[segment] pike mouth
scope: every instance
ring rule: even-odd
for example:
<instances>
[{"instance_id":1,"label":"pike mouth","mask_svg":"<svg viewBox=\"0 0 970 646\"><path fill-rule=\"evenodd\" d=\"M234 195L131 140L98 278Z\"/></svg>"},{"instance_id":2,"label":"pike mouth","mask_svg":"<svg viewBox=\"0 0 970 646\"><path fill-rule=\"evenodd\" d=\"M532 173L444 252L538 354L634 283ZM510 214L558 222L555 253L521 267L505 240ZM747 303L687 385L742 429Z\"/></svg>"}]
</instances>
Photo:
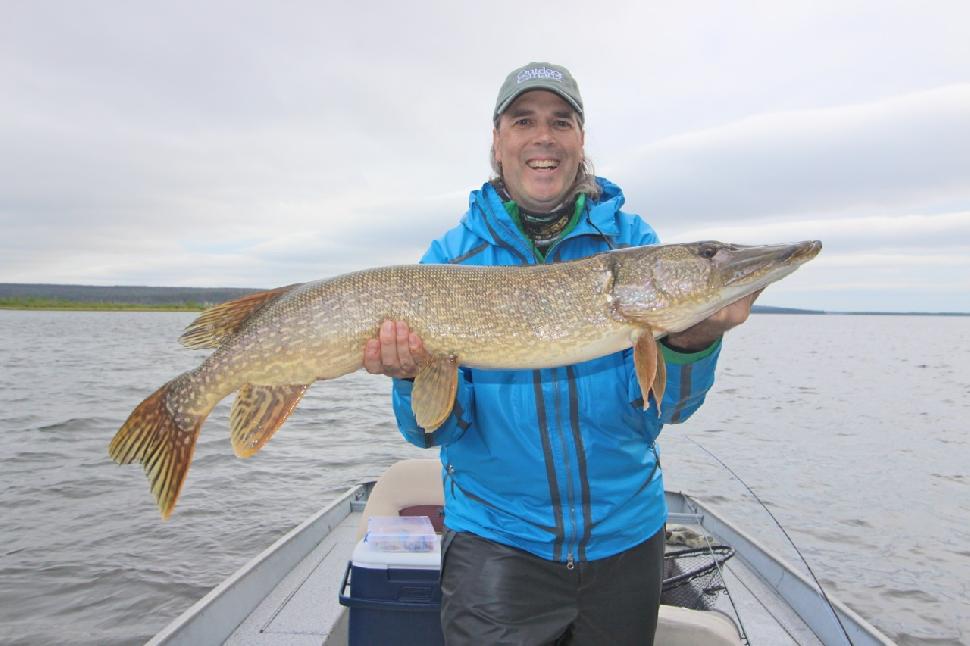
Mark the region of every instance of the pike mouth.
<instances>
[{"instance_id":1,"label":"pike mouth","mask_svg":"<svg viewBox=\"0 0 970 646\"><path fill-rule=\"evenodd\" d=\"M748 286L750 292L789 274L803 264L817 256L823 246L820 240L810 240L786 245L753 246L731 245L719 250L712 260L721 272L724 286Z\"/></svg>"}]
</instances>

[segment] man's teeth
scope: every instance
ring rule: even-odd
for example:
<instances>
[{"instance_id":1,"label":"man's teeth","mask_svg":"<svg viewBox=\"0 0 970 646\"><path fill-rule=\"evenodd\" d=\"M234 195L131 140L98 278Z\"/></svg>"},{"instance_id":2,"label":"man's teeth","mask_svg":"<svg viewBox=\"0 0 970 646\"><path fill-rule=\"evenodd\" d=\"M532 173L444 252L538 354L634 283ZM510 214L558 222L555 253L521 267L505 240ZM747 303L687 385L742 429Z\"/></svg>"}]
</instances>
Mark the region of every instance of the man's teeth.
<instances>
[{"instance_id":1,"label":"man's teeth","mask_svg":"<svg viewBox=\"0 0 970 646\"><path fill-rule=\"evenodd\" d=\"M529 167L534 169L555 168L559 166L559 162L554 160L534 160L527 163Z\"/></svg>"}]
</instances>

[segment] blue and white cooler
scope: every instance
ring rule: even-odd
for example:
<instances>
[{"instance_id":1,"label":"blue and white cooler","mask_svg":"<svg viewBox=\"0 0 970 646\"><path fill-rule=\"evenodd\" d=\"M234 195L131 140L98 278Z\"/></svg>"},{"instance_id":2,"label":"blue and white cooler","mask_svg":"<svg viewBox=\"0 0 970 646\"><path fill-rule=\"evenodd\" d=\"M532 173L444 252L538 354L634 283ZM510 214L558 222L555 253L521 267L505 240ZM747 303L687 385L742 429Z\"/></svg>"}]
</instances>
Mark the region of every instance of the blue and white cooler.
<instances>
[{"instance_id":1,"label":"blue and white cooler","mask_svg":"<svg viewBox=\"0 0 970 646\"><path fill-rule=\"evenodd\" d=\"M436 535L430 520L424 516L400 517L369 517L367 533L354 549L345 577L339 602L349 608L349 646L369 646L377 644L392 644L404 646L422 646L443 644L440 622L440 537Z\"/></svg>"}]
</instances>

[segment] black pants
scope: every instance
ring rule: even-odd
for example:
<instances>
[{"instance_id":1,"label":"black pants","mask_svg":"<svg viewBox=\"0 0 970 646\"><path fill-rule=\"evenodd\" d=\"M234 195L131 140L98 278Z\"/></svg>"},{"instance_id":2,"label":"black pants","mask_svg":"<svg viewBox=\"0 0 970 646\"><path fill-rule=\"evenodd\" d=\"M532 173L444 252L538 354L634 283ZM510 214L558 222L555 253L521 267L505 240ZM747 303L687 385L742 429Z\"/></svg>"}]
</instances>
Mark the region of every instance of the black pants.
<instances>
[{"instance_id":1,"label":"black pants","mask_svg":"<svg viewBox=\"0 0 970 646\"><path fill-rule=\"evenodd\" d=\"M442 628L447 646L482 645L536 646L545 645L595 646L652 645L656 628L663 571L664 530L628 551L606 559L576 563L572 570L562 563L545 560L523 551L498 544L468 533L447 532L443 546L442 581Z\"/></svg>"}]
</instances>

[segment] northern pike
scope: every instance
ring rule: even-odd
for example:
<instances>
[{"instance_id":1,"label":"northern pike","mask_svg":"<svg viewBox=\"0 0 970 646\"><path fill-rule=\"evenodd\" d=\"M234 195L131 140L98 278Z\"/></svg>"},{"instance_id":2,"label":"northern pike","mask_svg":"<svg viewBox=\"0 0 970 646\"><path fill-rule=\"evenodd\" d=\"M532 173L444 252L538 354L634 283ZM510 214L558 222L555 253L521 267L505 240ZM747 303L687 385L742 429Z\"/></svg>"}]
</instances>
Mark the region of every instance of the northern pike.
<instances>
[{"instance_id":1,"label":"northern pike","mask_svg":"<svg viewBox=\"0 0 970 646\"><path fill-rule=\"evenodd\" d=\"M412 405L418 424L430 432L440 426L452 412L460 366L488 369L538 369L578 363L633 347L635 368L643 394L644 408L661 401L665 384L665 364L654 339L689 328L725 306L784 277L820 252L819 240L782 245L748 246L711 242L646 246L616 250L569 262L521 266L406 265L370 269L254 294L210 308L188 326L179 340L187 347L216 349L198 367L174 378L137 406L110 443L109 454L117 463L141 462L164 519L170 515L180 494L203 422L219 401L238 390L230 413L231 443L237 456L248 457L260 450L289 416L313 381L337 378L362 368L364 347L385 320L403 320L421 337L431 358L418 368L412 392Z\"/></svg>"}]
</instances>

